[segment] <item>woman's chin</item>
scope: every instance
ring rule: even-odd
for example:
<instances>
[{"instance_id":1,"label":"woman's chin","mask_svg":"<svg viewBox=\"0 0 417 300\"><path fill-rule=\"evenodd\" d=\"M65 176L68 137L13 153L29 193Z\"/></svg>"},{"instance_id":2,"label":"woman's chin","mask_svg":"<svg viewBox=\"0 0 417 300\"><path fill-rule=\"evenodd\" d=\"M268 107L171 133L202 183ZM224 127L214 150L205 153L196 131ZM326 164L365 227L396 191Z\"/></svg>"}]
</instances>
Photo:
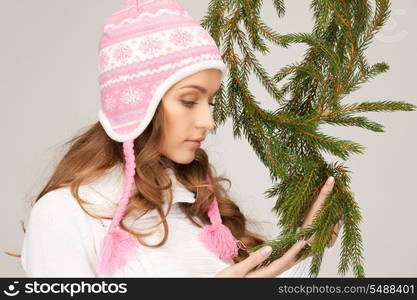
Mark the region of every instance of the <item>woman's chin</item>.
<instances>
[{"instance_id":1,"label":"woman's chin","mask_svg":"<svg viewBox=\"0 0 417 300\"><path fill-rule=\"evenodd\" d=\"M182 155L173 157L169 157L170 159L176 163L181 164L188 164L192 162L195 158L195 151L191 151L193 152L187 153L187 155Z\"/></svg>"}]
</instances>

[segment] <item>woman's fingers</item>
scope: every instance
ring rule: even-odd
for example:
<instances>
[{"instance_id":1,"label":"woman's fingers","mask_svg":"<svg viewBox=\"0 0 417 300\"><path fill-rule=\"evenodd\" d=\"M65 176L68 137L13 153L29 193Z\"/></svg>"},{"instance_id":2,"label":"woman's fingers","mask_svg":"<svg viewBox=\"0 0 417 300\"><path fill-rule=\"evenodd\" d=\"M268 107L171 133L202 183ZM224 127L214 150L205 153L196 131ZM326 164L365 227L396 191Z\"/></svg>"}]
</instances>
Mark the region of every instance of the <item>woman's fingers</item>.
<instances>
[{"instance_id":1,"label":"woman's fingers","mask_svg":"<svg viewBox=\"0 0 417 300\"><path fill-rule=\"evenodd\" d=\"M249 257L248 257L242 261L234 265L234 271L238 274L246 274L267 258L272 252L272 247L270 246L266 246L261 248L254 252L250 253Z\"/></svg>"},{"instance_id":2,"label":"woman's fingers","mask_svg":"<svg viewBox=\"0 0 417 300\"><path fill-rule=\"evenodd\" d=\"M217 273L214 277L246 277L249 271L253 269L267 258L272 252L272 248L269 246L265 246L252 253L250 253L249 257L240 262L226 268Z\"/></svg>"},{"instance_id":3,"label":"woman's fingers","mask_svg":"<svg viewBox=\"0 0 417 300\"><path fill-rule=\"evenodd\" d=\"M333 227L331 231L332 240L325 246L327 247L333 247L337 240L341 227L343 224L343 220L338 221ZM310 244L314 242L315 237L315 233L307 240Z\"/></svg>"},{"instance_id":4,"label":"woman's fingers","mask_svg":"<svg viewBox=\"0 0 417 300\"><path fill-rule=\"evenodd\" d=\"M314 202L302 224L301 228L304 228L312 224L315 214L320 210L326 199L328 197L332 190L334 185L334 176L329 176L325 184L323 186L316 201Z\"/></svg>"},{"instance_id":5,"label":"woman's fingers","mask_svg":"<svg viewBox=\"0 0 417 300\"><path fill-rule=\"evenodd\" d=\"M311 225L317 213L319 212L328 196L329 196L334 186L335 181L333 176L329 176L322 188L316 200L311 207L304 220L301 228L307 227ZM340 228L343 223L343 221L336 223L331 232L332 236L332 240L328 243L327 247L331 247L335 245ZM308 240L309 244L313 243L315 234L313 234Z\"/></svg>"},{"instance_id":6,"label":"woman's fingers","mask_svg":"<svg viewBox=\"0 0 417 300\"><path fill-rule=\"evenodd\" d=\"M302 240L297 242L280 258L275 260L267 266L250 272L246 277L275 277L282 273L296 264L296 256L302 249L305 246L306 242Z\"/></svg>"}]
</instances>

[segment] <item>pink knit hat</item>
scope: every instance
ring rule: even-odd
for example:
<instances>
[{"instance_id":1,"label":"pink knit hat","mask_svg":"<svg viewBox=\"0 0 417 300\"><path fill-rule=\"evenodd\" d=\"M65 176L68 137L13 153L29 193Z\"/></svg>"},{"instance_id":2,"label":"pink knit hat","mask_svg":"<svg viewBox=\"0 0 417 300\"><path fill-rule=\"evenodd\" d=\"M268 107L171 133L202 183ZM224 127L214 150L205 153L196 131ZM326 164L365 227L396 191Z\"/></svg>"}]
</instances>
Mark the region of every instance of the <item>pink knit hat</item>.
<instances>
[{"instance_id":1,"label":"pink knit hat","mask_svg":"<svg viewBox=\"0 0 417 300\"><path fill-rule=\"evenodd\" d=\"M99 44L99 83L101 94L101 106L99 112L99 120L109 137L123 144L125 160L125 183L122 196L108 231L101 244L97 269L98 275L109 275L125 264L137 251L138 241L136 237L118 227L126 208L134 181L135 167L134 141L146 128L151 121L162 97L172 85L184 78L205 69L215 68L221 71L223 80L227 69L221 58L218 47L208 32L202 27L174 0L128 0L104 22L103 34ZM216 198L214 198L207 212L212 225L203 226L199 238L209 250L214 252L220 259L228 259L236 256L241 244L222 223ZM208 182L211 190L211 182Z\"/></svg>"}]
</instances>

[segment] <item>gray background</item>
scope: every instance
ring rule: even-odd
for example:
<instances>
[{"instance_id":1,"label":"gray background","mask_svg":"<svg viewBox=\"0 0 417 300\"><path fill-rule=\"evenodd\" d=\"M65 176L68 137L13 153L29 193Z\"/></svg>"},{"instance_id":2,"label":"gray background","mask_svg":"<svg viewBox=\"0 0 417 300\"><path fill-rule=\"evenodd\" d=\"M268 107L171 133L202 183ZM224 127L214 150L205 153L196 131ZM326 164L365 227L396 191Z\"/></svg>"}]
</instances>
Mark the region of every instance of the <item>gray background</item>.
<instances>
[{"instance_id":1,"label":"gray background","mask_svg":"<svg viewBox=\"0 0 417 300\"><path fill-rule=\"evenodd\" d=\"M46 182L52 168L63 153L62 143L76 134L84 127L96 121L99 102L99 91L97 81L97 50L102 22L125 1L123 0L24 0L1 0L0 5L0 34L2 38L0 51L0 115L2 143L1 152L1 236L0 277L25 276L18 260L5 255L5 251L19 253L23 236L20 220L27 219L30 203ZM416 135L417 123L416 112L397 112L392 113L367 113L363 115L384 125L386 132L380 134L357 128L323 126L321 131L330 135L359 142L366 147L365 155L355 155L344 164L352 171L351 188L364 216L361 225L366 277L417 277L417 250L415 217L417 206L415 191L417 162L416 155L417 142ZM401 100L417 104L415 93L416 84L417 22L414 17L417 7L417 1L409 0L393 1L390 20L376 37L367 51L369 63L384 61L390 65L390 71L380 75L343 100L346 102ZM214 135L209 135L204 145L219 174L228 177L232 182L231 194L246 215L259 223L253 228L272 238L278 231L276 218L271 210L276 199L265 199L263 192L272 185L268 171L260 162L245 140L233 140L230 120ZM283 19L277 20L271 1L264 1L263 16L265 22L281 33L310 31L313 23L309 0L286 1L287 14ZM295 45L287 49L272 48L269 56L257 55L270 74L288 63L300 61L307 46ZM323 260L320 277L338 277L337 266L339 261L340 239ZM209 0L178 0L198 21L204 16ZM274 103L254 76L249 86L266 108L274 109ZM336 160L331 156L325 156L329 161ZM351 270L346 276L353 276Z\"/></svg>"}]
</instances>

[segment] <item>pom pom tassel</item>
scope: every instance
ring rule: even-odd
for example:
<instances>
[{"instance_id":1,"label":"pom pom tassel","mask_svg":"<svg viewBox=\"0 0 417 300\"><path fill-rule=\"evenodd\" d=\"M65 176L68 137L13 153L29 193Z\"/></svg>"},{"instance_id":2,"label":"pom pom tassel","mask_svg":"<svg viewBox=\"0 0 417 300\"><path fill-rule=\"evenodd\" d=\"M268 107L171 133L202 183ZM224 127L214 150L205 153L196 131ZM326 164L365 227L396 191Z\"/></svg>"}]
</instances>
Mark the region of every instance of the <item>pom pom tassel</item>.
<instances>
[{"instance_id":1,"label":"pom pom tassel","mask_svg":"<svg viewBox=\"0 0 417 300\"><path fill-rule=\"evenodd\" d=\"M229 259L237 256L238 252L238 241L234 238L229 229L229 228L222 224L212 224L210 225L205 225L202 229L199 234L199 239L205 246L209 250L214 253L221 259Z\"/></svg>"},{"instance_id":2,"label":"pom pom tassel","mask_svg":"<svg viewBox=\"0 0 417 300\"><path fill-rule=\"evenodd\" d=\"M200 241L204 244L207 249L214 253L221 259L230 259L238 255L238 250L242 244L240 240L235 239L231 232L229 228L222 223L221 216L219 211L216 197L215 196L208 210L208 214L211 224L203 226L200 232L198 237ZM212 191L212 186L210 183L209 187Z\"/></svg>"},{"instance_id":3,"label":"pom pom tassel","mask_svg":"<svg viewBox=\"0 0 417 300\"><path fill-rule=\"evenodd\" d=\"M97 271L100 275L104 275L107 276L114 272L121 266L125 264L132 256L137 248L137 240L134 236L127 232L123 230L117 228L108 232L104 238L101 243L101 253L98 264Z\"/></svg>"}]
</instances>

